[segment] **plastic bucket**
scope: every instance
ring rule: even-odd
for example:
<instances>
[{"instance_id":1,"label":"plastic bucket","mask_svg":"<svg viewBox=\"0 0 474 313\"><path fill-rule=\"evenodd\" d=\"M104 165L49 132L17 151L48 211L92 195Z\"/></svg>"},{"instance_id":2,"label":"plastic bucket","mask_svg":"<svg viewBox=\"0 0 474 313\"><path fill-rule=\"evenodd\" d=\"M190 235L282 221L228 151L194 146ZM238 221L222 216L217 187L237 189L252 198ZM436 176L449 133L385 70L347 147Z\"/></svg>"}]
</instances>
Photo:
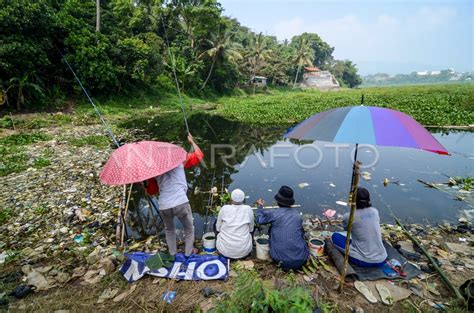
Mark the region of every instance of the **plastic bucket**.
<instances>
[{"instance_id":1,"label":"plastic bucket","mask_svg":"<svg viewBox=\"0 0 474 313\"><path fill-rule=\"evenodd\" d=\"M256 245L256 255L258 259L263 260L269 260L270 258L270 252L269 254L270 249L269 240L267 236L262 236L264 237L259 237L255 239Z\"/></svg>"},{"instance_id":2,"label":"plastic bucket","mask_svg":"<svg viewBox=\"0 0 474 313\"><path fill-rule=\"evenodd\" d=\"M216 250L216 236L214 232L208 232L203 235L203 241L202 239L203 245L203 249L205 253L211 254L215 252Z\"/></svg>"},{"instance_id":3,"label":"plastic bucket","mask_svg":"<svg viewBox=\"0 0 474 313\"><path fill-rule=\"evenodd\" d=\"M310 238L309 241L309 249L311 254L316 257L323 256L324 253L325 241L319 238Z\"/></svg>"}]
</instances>

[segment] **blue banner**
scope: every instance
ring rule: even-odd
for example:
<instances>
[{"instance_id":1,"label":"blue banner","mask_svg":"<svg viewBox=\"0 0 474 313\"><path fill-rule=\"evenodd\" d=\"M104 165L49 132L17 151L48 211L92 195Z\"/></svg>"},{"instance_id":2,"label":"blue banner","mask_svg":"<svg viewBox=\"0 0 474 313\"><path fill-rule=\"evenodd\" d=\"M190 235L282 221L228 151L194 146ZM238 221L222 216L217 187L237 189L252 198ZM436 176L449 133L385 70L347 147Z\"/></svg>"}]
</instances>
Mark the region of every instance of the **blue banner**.
<instances>
[{"instance_id":1,"label":"blue banner","mask_svg":"<svg viewBox=\"0 0 474 313\"><path fill-rule=\"evenodd\" d=\"M172 266L153 270L147 267L145 261L155 254L140 252L133 252L124 254L127 259L120 269L120 271L129 282L134 282L146 275L150 275L158 277L178 279L179 280L225 280L228 276L228 262L227 258L221 256L205 255L200 255L194 254L187 258L181 253L175 255L175 259Z\"/></svg>"}]
</instances>

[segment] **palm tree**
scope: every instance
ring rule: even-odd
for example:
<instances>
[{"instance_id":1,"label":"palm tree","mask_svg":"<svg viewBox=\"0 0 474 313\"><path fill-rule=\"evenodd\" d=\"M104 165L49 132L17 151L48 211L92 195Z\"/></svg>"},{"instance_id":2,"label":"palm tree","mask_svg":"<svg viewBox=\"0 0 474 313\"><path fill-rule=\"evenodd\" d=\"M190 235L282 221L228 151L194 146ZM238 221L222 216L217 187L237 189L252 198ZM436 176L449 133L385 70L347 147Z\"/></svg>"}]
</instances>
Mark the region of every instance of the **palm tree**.
<instances>
[{"instance_id":1,"label":"palm tree","mask_svg":"<svg viewBox=\"0 0 474 313\"><path fill-rule=\"evenodd\" d=\"M235 64L239 60L243 58L240 52L243 46L233 41L233 33L226 31L220 31L217 33L211 33L210 38L206 40L210 47L209 49L201 53L198 57L200 59L206 56L210 57L212 60L211 66L208 74L200 90L204 89L207 83L210 78L215 65L218 60L226 60L230 62Z\"/></svg>"},{"instance_id":2,"label":"palm tree","mask_svg":"<svg viewBox=\"0 0 474 313\"><path fill-rule=\"evenodd\" d=\"M26 103L26 97L30 96L34 94L40 96L44 96L43 89L37 84L30 82L29 78L30 74L27 74L19 78L15 76L8 81L10 85L6 88L5 93L6 101L8 104L8 94L12 88L12 90L16 90L16 107L19 112L21 109L22 105Z\"/></svg>"},{"instance_id":3,"label":"palm tree","mask_svg":"<svg viewBox=\"0 0 474 313\"><path fill-rule=\"evenodd\" d=\"M300 37L297 43L296 52L296 56L293 63L297 65L297 71L295 77L293 88L296 86L297 79L300 71L301 67L305 65L313 66L313 62L314 52L312 48L306 39Z\"/></svg>"},{"instance_id":4,"label":"palm tree","mask_svg":"<svg viewBox=\"0 0 474 313\"><path fill-rule=\"evenodd\" d=\"M261 63L270 57L272 51L269 47L268 42L261 32L260 34L255 37L250 43L247 54L248 61L252 69L251 78L255 77L257 73L258 68L260 67Z\"/></svg>"}]
</instances>

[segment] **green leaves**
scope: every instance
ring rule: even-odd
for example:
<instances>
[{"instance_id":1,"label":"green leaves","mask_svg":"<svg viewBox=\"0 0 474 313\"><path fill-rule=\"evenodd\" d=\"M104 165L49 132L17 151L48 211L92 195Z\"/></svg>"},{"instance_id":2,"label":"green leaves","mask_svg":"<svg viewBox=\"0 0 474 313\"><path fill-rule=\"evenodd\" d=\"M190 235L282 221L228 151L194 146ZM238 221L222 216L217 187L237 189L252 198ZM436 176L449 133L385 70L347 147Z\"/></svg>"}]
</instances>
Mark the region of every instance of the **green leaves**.
<instances>
[{"instance_id":1,"label":"green leaves","mask_svg":"<svg viewBox=\"0 0 474 313\"><path fill-rule=\"evenodd\" d=\"M290 285L279 290L267 284L261 279L256 270L239 272L236 281L234 290L229 298L219 302L218 306L215 308L215 312L313 312L314 301L308 289L301 287Z\"/></svg>"},{"instance_id":2,"label":"green leaves","mask_svg":"<svg viewBox=\"0 0 474 313\"><path fill-rule=\"evenodd\" d=\"M174 257L170 255L167 253L162 252L158 252L153 256L149 258L145 261L146 266L152 270L159 269L163 267L170 267L173 265Z\"/></svg>"}]
</instances>

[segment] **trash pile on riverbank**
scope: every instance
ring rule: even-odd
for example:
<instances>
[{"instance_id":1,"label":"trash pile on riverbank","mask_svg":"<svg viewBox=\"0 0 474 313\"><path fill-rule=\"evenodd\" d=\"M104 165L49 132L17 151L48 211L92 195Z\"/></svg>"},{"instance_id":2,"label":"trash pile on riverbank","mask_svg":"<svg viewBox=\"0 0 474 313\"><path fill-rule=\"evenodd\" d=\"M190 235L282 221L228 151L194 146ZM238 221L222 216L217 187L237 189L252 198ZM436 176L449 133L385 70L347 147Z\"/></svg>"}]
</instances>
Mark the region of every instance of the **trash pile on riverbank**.
<instances>
[{"instance_id":1,"label":"trash pile on riverbank","mask_svg":"<svg viewBox=\"0 0 474 313\"><path fill-rule=\"evenodd\" d=\"M343 295L337 292L339 272L327 255L312 259L309 263L317 266L306 267L301 271L291 274L281 272L270 262L258 260L253 256L246 261L231 262L230 279L225 282L181 282L172 290L178 290L176 303L166 304L170 310L175 305L183 306L182 297L188 297L187 293L198 285L200 289L210 288L216 292L216 296L206 296L200 293L187 309L199 306L209 309L217 305L223 293L230 297L235 279L244 271L253 271L271 288L275 288L285 280L294 280L292 284L312 290L314 296L341 308L362 309L383 308L382 300L376 291L376 285L382 285L391 292L391 305L405 305L422 310L428 308L445 308L453 305L450 301L452 296L426 258L406 237L399 226L383 224L383 238L388 241L405 257L421 269L423 273L410 280L383 280L363 283L372 291L377 300L377 304L370 304L353 287L353 283L347 283ZM136 297L151 297L152 293L139 294L152 288L164 292L174 280L146 278L134 284L127 286L123 277L116 272L124 260L121 253L112 244L101 246L93 243L73 249L77 243L72 235L63 234L61 240L59 231L55 238L62 243L56 246L52 243L48 249L42 248L43 244L24 248L20 257L12 259L1 265L0 270L2 279L10 289L3 290L3 299L8 299L7 295L14 288L23 285L34 285L36 289L33 302L15 301L10 297L11 308L34 309L36 301L56 295L64 288L68 290L75 288L87 293L86 301L90 304L97 302L104 308L116 308L129 303ZM457 225L444 224L437 227L424 226L416 224L406 226L412 235L416 236L434 257L453 283L459 287L468 277L474 277L474 235L471 225L463 221ZM305 227L309 236L330 237L331 231L340 229L336 222L316 225L315 221L322 221L319 217L305 216ZM151 238L146 241L133 244L128 249L136 251L145 251L152 252L165 248L164 244ZM56 247L58 252L48 253ZM70 253L77 250L83 253Z\"/></svg>"}]
</instances>

